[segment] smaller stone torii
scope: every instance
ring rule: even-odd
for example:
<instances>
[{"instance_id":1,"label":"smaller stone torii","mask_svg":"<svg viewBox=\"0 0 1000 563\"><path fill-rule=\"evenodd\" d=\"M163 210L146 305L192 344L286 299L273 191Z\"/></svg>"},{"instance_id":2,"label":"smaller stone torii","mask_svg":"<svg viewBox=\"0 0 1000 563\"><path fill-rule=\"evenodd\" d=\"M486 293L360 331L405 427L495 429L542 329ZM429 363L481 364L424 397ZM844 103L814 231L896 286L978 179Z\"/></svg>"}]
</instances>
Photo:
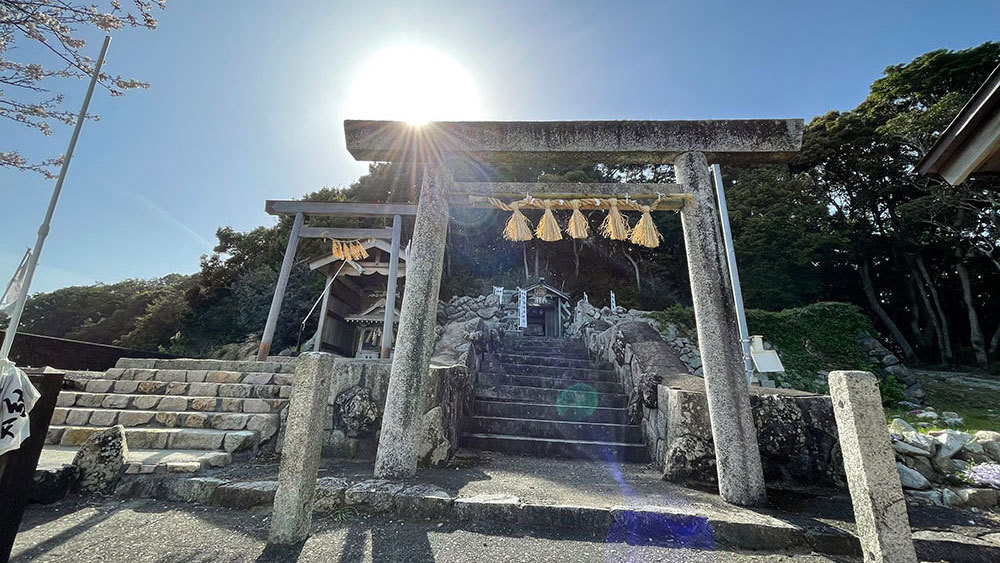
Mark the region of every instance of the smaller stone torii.
<instances>
[{"instance_id":1,"label":"smaller stone torii","mask_svg":"<svg viewBox=\"0 0 1000 563\"><path fill-rule=\"evenodd\" d=\"M415 223L396 344L375 467L376 478L406 478L415 475L420 426L422 383L428 376L450 205L480 205L485 198L530 192L536 197L583 198L594 195L660 199L662 208L680 209L717 465L720 494L725 501L755 507L766 503L765 485L745 373L720 226L708 164L782 163L800 149L804 125L801 119L778 120L502 122L433 122L420 127L392 121L345 121L346 145L357 160L422 163L424 171ZM458 161L488 164L505 163L543 164L673 164L678 184L573 184L455 183L451 164Z\"/></svg>"},{"instance_id":2,"label":"smaller stone torii","mask_svg":"<svg viewBox=\"0 0 1000 563\"><path fill-rule=\"evenodd\" d=\"M356 239L371 238L391 241L385 312L383 326L380 357L388 359L392 345L397 277L401 239L402 215L416 215L417 206L410 204L379 204L344 202L319 202L268 200L264 208L271 215L294 215L294 220L258 352L257 359L264 362L269 354L284 296L299 240L305 238ZM392 228L345 228L304 226L305 215L318 216L373 217L393 217ZM322 323L330 288L327 287L323 300L323 308L319 333L322 334Z\"/></svg>"}]
</instances>

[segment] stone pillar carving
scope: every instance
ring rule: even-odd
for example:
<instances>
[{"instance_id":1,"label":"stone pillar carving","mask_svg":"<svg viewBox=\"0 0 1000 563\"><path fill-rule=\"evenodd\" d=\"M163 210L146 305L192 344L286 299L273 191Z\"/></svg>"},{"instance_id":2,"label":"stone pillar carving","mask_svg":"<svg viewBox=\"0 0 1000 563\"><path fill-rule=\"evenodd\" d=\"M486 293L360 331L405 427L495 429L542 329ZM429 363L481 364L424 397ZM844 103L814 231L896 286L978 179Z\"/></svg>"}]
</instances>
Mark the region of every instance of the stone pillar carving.
<instances>
[{"instance_id":1,"label":"stone pillar carving","mask_svg":"<svg viewBox=\"0 0 1000 563\"><path fill-rule=\"evenodd\" d=\"M828 377L830 391L857 528L865 562L916 563L917 559L911 533L905 501L886 424L876 377L872 373L857 371L832 371Z\"/></svg>"},{"instance_id":2,"label":"stone pillar carving","mask_svg":"<svg viewBox=\"0 0 1000 563\"><path fill-rule=\"evenodd\" d=\"M742 506L763 506L767 501L756 430L752 415L734 305L730 298L731 294L722 238L706 157L701 152L687 152L678 156L674 163L677 180L692 198L681 210L681 216L697 330L717 464L720 495L725 501Z\"/></svg>"},{"instance_id":3,"label":"stone pillar carving","mask_svg":"<svg viewBox=\"0 0 1000 563\"><path fill-rule=\"evenodd\" d=\"M424 173L407 267L406 284L400 312L400 316L375 465L375 477L387 479L400 479L414 476L416 472L418 443L421 429L423 385L428 376L430 360L434 344L439 292L449 218L449 209L444 193L453 181L452 174L442 162L428 164Z\"/></svg>"},{"instance_id":4,"label":"stone pillar carving","mask_svg":"<svg viewBox=\"0 0 1000 563\"><path fill-rule=\"evenodd\" d=\"M319 352L305 352L298 357L295 370L295 380L289 405L272 520L269 535L269 543L286 545L299 543L306 540L310 534L314 498L323 439L323 432L327 411L326 407L330 391L330 382L334 366L334 358L331 354Z\"/></svg>"}]
</instances>

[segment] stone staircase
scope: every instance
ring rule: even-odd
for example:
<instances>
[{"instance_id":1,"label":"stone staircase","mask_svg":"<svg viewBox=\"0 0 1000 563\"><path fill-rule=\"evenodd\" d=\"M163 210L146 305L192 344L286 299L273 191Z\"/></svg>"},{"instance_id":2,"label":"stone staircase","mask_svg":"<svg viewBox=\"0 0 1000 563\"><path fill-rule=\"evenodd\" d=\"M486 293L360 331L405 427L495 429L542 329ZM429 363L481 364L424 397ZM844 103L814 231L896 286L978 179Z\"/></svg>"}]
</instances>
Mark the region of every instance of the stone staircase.
<instances>
[{"instance_id":1,"label":"stone staircase","mask_svg":"<svg viewBox=\"0 0 1000 563\"><path fill-rule=\"evenodd\" d=\"M642 441L639 427L628 423L626 411L627 397L608 364L591 360L583 342L564 338L508 337L502 349L485 357L478 376L474 414L467 422L462 437L462 445L475 449L552 457L641 462L648 461L648 453Z\"/></svg>"},{"instance_id":2,"label":"stone staircase","mask_svg":"<svg viewBox=\"0 0 1000 563\"><path fill-rule=\"evenodd\" d=\"M123 358L111 369L92 377L73 377L59 395L46 440L47 445L70 447L81 446L91 434L117 424L124 426L128 448L137 454L125 471L129 473L147 473L161 469L189 472L205 467L218 467L230 464L233 454L252 451L276 437L280 424L280 412L290 397L294 371L294 359L275 359L263 362L179 359L135 359ZM170 462L174 459L185 459L185 462Z\"/></svg>"}]
</instances>

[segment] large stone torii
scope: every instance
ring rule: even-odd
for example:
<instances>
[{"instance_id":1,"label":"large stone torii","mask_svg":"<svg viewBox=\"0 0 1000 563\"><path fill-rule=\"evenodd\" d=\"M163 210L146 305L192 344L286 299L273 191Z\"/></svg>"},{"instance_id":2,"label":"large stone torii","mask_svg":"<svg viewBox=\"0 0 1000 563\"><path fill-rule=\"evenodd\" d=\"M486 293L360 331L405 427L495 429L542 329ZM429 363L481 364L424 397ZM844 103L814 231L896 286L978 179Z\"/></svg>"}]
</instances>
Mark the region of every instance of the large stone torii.
<instances>
[{"instance_id":1,"label":"large stone torii","mask_svg":"<svg viewBox=\"0 0 1000 563\"><path fill-rule=\"evenodd\" d=\"M800 149L804 125L801 119L772 120L500 122L433 122L420 127L392 121L345 121L346 145L357 160L423 163L424 170L397 337L375 467L376 478L406 478L415 475L420 425L422 382L427 378L435 334L436 311L449 217L449 202L473 196L526 192L515 184L456 184L449 163L460 159L483 163L587 163L674 164L678 184L577 184L576 193L567 193L568 184L532 184L526 189L541 197L543 192L555 192L566 198L603 193L630 197L666 193L680 211L717 464L720 495L727 502L754 507L767 503L756 431L752 416L725 255L709 170L709 164L783 163Z\"/></svg>"}]
</instances>

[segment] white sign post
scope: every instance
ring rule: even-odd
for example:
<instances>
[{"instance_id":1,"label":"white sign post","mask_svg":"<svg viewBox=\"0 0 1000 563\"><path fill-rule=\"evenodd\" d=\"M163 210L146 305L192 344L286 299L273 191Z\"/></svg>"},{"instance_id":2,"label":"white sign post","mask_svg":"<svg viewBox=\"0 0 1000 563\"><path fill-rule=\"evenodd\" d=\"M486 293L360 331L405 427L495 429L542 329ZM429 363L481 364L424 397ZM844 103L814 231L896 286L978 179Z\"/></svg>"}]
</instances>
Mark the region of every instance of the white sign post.
<instances>
[{"instance_id":1,"label":"white sign post","mask_svg":"<svg viewBox=\"0 0 1000 563\"><path fill-rule=\"evenodd\" d=\"M526 290L518 288L518 306L519 328L527 328L527 297Z\"/></svg>"},{"instance_id":2,"label":"white sign post","mask_svg":"<svg viewBox=\"0 0 1000 563\"><path fill-rule=\"evenodd\" d=\"M493 294L497 297L498 301L498 305L502 306L503 302L504 288L501 286L493 286Z\"/></svg>"},{"instance_id":3,"label":"white sign post","mask_svg":"<svg viewBox=\"0 0 1000 563\"><path fill-rule=\"evenodd\" d=\"M616 300L614 290L610 291L610 299L611 307L610 305L611 310L613 313L617 311Z\"/></svg>"}]
</instances>

